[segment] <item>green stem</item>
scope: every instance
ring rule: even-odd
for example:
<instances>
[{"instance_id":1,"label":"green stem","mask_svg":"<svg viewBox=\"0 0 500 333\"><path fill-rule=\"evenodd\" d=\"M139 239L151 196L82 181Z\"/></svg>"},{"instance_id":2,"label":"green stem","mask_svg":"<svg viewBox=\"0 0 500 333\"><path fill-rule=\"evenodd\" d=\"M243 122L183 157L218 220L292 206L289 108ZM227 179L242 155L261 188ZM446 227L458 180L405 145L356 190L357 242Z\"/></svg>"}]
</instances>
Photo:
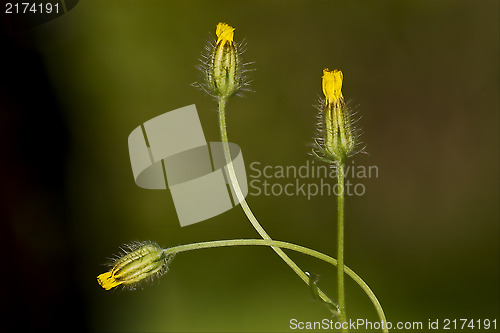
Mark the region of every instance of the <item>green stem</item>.
<instances>
[{"instance_id":1,"label":"green stem","mask_svg":"<svg viewBox=\"0 0 500 333\"><path fill-rule=\"evenodd\" d=\"M227 101L225 98L219 98L219 121L221 137L223 144L225 157L230 180L232 187L234 190L242 208L250 222L255 229L264 240L271 240L271 238L260 224L254 215L246 201L239 185L231 158L226 127L225 112L225 108ZM294 271L308 286L310 284L308 275L292 260L278 247L271 247ZM335 304L325 293L318 288L318 294L322 300L328 304L333 305ZM333 313L338 315L338 310Z\"/></svg>"},{"instance_id":2,"label":"green stem","mask_svg":"<svg viewBox=\"0 0 500 333\"><path fill-rule=\"evenodd\" d=\"M340 322L346 322L347 318L345 306L344 277L344 268L345 270L344 261L344 165L339 161L336 165L337 171L338 186L337 203L338 216L337 225L337 258L338 262L337 271L338 293L338 297L340 317ZM343 328L341 332L348 332L348 328Z\"/></svg>"},{"instance_id":3,"label":"green stem","mask_svg":"<svg viewBox=\"0 0 500 333\"><path fill-rule=\"evenodd\" d=\"M278 249L282 251L281 248L289 249L298 252L314 257L329 263L337 267L339 262L335 259L323 253L295 244L285 242L272 240L242 239L234 239L232 240L227 240L203 242L177 246L169 248L163 250L166 255L171 255L183 252L209 248L214 248L234 246L270 246L274 249ZM378 300L373 292L367 284L352 270L348 267L344 266L345 273L349 276L362 288L373 304L376 310L380 320L384 324L382 328L383 332L388 333L385 323L387 322L384 312Z\"/></svg>"}]
</instances>

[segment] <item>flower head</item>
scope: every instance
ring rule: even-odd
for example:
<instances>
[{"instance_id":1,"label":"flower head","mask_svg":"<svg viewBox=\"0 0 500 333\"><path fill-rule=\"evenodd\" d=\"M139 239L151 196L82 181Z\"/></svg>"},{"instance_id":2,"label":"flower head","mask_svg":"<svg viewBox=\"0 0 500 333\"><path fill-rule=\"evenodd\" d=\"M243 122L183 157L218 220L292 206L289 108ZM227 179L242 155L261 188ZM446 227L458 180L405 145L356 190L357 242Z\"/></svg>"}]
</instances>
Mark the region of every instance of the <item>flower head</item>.
<instances>
[{"instance_id":1,"label":"flower head","mask_svg":"<svg viewBox=\"0 0 500 333\"><path fill-rule=\"evenodd\" d=\"M319 153L313 150L313 153L320 159L328 162L343 163L350 156L356 153L357 141L356 131L353 126L351 115L344 102L342 93L343 73L339 70L330 70L327 68L323 70L322 83L323 94L325 95L325 100L320 104L319 129L320 136L316 142L316 147Z\"/></svg>"},{"instance_id":2,"label":"flower head","mask_svg":"<svg viewBox=\"0 0 500 333\"><path fill-rule=\"evenodd\" d=\"M144 281L150 280L157 276L161 275L168 271L168 265L173 257L172 255L166 255L162 248L155 243L151 242L146 242L142 243L134 243L127 246L128 250L113 262L111 270L102 274L97 277L98 282L104 289L109 290L119 285L132 288L137 284Z\"/></svg>"},{"instance_id":3,"label":"flower head","mask_svg":"<svg viewBox=\"0 0 500 333\"><path fill-rule=\"evenodd\" d=\"M241 62L241 53L239 49L240 45L234 42L234 34L235 28L225 23L219 22L216 28L216 35L217 39L207 49L207 54L203 55L204 59L200 68L203 72L205 76L205 82L198 85L204 90L214 97L226 99L236 94L241 90L245 90L246 83L243 73L247 71L242 68L246 65Z\"/></svg>"}]
</instances>

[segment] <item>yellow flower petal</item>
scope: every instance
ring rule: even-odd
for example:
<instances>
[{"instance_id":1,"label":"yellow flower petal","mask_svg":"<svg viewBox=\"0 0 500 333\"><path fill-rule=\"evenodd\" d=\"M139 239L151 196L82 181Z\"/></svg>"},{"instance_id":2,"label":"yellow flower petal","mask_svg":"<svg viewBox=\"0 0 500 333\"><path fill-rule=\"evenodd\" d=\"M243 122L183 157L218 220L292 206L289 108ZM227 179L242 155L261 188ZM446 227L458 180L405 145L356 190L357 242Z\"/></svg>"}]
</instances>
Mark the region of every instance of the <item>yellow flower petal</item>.
<instances>
[{"instance_id":1,"label":"yellow flower petal","mask_svg":"<svg viewBox=\"0 0 500 333\"><path fill-rule=\"evenodd\" d=\"M221 45L223 45L227 42L232 43L233 41L234 31L235 29L227 24L220 22L217 26L216 30L217 40L217 44L222 43Z\"/></svg>"},{"instance_id":2,"label":"yellow flower petal","mask_svg":"<svg viewBox=\"0 0 500 333\"><path fill-rule=\"evenodd\" d=\"M323 72L322 82L323 92L326 98L327 102L337 104L342 97L342 93L341 91L342 87L343 75L341 71L339 70L330 71L327 67Z\"/></svg>"},{"instance_id":3,"label":"yellow flower petal","mask_svg":"<svg viewBox=\"0 0 500 333\"><path fill-rule=\"evenodd\" d=\"M114 277L111 271L110 272L106 272L102 274L100 274L97 278L98 282L104 289L109 290L116 286L117 286L123 282L118 282Z\"/></svg>"}]
</instances>

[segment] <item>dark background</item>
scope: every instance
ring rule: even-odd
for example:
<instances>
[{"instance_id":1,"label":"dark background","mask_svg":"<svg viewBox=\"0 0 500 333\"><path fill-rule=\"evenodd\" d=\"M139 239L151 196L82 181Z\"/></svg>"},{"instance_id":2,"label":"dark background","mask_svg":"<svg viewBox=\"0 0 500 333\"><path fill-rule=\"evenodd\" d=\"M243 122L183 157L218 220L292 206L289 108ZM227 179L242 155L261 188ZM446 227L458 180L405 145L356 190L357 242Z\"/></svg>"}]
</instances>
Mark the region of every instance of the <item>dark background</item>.
<instances>
[{"instance_id":1,"label":"dark background","mask_svg":"<svg viewBox=\"0 0 500 333\"><path fill-rule=\"evenodd\" d=\"M1 308L1 331L65 329L102 332L289 331L289 320L312 321L328 318L328 313L299 279L269 248L229 248L205 250L178 255L167 275L137 291L103 291L95 277L107 269L102 264L125 243L136 240L153 240L165 247L201 241L236 238L259 238L239 208L193 226L180 228L169 191L144 191L133 183L126 138L135 127L159 114L195 103L208 141L219 140L215 101L190 85L201 78L195 67L219 20L236 27L235 40L248 42L245 61L255 61L251 75L253 92L232 99L228 106L229 139L241 146L247 166L255 160L265 165L305 165L314 133L317 100L321 93L321 72L326 66L344 71L343 96L357 109L368 154L354 157L354 165L378 166L379 178L365 179L366 195L346 198L346 264L362 276L378 296L390 322L456 319L499 319L499 1L185 1L86 1L53 21L24 31L3 30L2 37L2 66L0 98L1 190L1 243L3 248ZM251 196L247 199L264 228L273 238L307 246L335 257L336 219L335 197L323 195L311 198L279 196ZM320 287L335 299L335 269L319 261L294 252L290 255L303 269L320 274ZM347 278L347 307L349 318L378 319L365 294Z\"/></svg>"}]
</instances>

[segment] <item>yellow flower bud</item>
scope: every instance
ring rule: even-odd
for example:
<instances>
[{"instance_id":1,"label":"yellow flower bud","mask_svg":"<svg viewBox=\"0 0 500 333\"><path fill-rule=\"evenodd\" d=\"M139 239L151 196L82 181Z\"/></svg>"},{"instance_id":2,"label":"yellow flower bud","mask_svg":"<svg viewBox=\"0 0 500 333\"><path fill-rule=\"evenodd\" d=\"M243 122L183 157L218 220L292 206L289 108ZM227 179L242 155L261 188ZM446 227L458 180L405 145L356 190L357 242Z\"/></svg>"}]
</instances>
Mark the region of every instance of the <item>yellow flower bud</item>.
<instances>
[{"instance_id":1,"label":"yellow flower bud","mask_svg":"<svg viewBox=\"0 0 500 333\"><path fill-rule=\"evenodd\" d=\"M128 246L129 252L124 254L114 262L110 271L100 274L97 278L98 282L104 289L109 290L119 285L122 285L133 289L138 283L152 279L165 273L168 269L168 265L173 257L172 255L167 256L162 249L156 244L152 242L147 242L143 243L136 243Z\"/></svg>"},{"instance_id":2,"label":"yellow flower bud","mask_svg":"<svg viewBox=\"0 0 500 333\"><path fill-rule=\"evenodd\" d=\"M242 86L242 82L241 69L239 55L236 45L233 40L234 34L234 28L224 23L219 23L216 28L217 42L213 48L209 59L205 67L206 73L207 89L214 95L218 97L227 98L231 96L240 90Z\"/></svg>"},{"instance_id":3,"label":"yellow flower bud","mask_svg":"<svg viewBox=\"0 0 500 333\"><path fill-rule=\"evenodd\" d=\"M344 163L347 158L355 153L356 143L356 137L349 112L344 102L342 91L343 75L340 70L330 70L327 68L323 70L322 83L322 87L325 98L324 102L320 107L321 117L321 121L319 125L321 136L316 142L320 154L313 151L316 156L323 160L330 162Z\"/></svg>"}]
</instances>

